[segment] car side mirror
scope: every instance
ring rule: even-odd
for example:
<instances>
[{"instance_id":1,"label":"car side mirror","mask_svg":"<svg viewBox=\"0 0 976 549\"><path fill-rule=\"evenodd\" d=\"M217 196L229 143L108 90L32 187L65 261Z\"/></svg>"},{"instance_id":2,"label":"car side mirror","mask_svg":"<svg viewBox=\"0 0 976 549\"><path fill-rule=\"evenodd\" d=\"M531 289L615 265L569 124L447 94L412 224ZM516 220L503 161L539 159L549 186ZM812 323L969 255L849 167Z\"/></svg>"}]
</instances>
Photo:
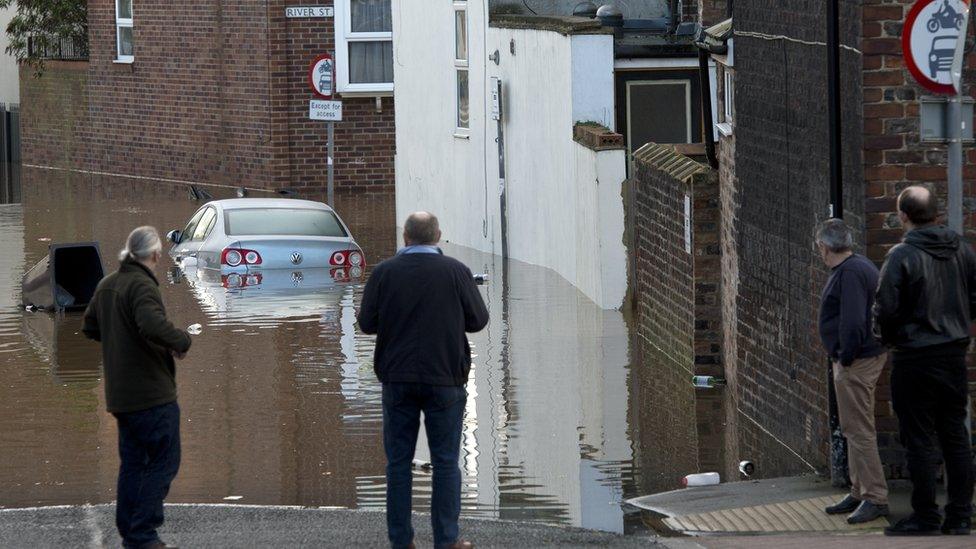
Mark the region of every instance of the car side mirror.
<instances>
[{"instance_id":1,"label":"car side mirror","mask_svg":"<svg viewBox=\"0 0 976 549\"><path fill-rule=\"evenodd\" d=\"M167 239L173 243L176 244L180 243L182 236L182 232L179 230L172 230L167 233Z\"/></svg>"}]
</instances>

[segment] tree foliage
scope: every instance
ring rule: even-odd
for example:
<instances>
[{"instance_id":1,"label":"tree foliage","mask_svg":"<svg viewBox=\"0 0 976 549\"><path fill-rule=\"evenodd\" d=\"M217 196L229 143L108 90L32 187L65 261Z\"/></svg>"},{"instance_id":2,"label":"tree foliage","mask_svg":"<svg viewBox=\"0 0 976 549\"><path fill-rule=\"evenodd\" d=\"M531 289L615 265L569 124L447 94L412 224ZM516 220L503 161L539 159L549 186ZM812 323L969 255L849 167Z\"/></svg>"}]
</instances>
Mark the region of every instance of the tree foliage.
<instances>
[{"instance_id":1,"label":"tree foliage","mask_svg":"<svg viewBox=\"0 0 976 549\"><path fill-rule=\"evenodd\" d=\"M0 9L15 7L17 12L5 29L10 40L5 52L34 68L38 72L42 71L44 59L50 57L53 52L60 52L64 44L72 44L74 48L83 48L87 51L88 28L86 0L0 0Z\"/></svg>"}]
</instances>

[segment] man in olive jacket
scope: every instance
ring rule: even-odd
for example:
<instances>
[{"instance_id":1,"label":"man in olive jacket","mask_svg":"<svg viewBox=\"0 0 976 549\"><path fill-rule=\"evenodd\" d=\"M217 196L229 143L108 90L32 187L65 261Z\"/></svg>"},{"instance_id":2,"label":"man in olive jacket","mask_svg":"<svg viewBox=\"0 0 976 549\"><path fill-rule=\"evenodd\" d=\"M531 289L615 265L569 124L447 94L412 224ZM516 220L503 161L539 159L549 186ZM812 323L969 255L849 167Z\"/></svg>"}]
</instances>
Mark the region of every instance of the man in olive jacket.
<instances>
[{"instance_id":1,"label":"man in olive jacket","mask_svg":"<svg viewBox=\"0 0 976 549\"><path fill-rule=\"evenodd\" d=\"M108 411L116 417L119 430L120 467L117 490L116 524L126 548L166 548L155 530L163 524L163 502L180 465L179 409L177 402L174 358L183 358L191 345L190 335L172 325L167 319L154 270L161 256L161 244L157 231L151 227L139 227L131 233L121 254L119 270L101 280L84 317L83 333L89 338L102 343L105 393Z\"/></svg>"}]
</instances>

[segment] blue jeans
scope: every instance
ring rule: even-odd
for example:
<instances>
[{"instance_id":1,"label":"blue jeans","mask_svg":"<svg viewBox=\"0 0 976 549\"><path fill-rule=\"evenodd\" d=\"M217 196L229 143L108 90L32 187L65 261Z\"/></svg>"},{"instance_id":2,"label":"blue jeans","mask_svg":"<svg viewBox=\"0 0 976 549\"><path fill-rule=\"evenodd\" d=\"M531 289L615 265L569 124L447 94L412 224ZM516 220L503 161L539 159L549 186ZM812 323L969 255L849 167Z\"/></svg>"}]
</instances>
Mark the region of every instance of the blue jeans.
<instances>
[{"instance_id":1,"label":"blue jeans","mask_svg":"<svg viewBox=\"0 0 976 549\"><path fill-rule=\"evenodd\" d=\"M415 383L383 383L384 444L387 458L387 522L389 539L393 547L405 547L413 541L414 531L411 523L412 483L412 464L418 435L421 411L423 413L433 469L431 509L431 518L435 547L445 547L457 542L459 533L458 520L460 512L461 478L459 459L462 422L467 396L465 388L456 386L438 386Z\"/></svg>"},{"instance_id":2,"label":"blue jeans","mask_svg":"<svg viewBox=\"0 0 976 549\"><path fill-rule=\"evenodd\" d=\"M116 524L125 548L138 548L160 540L156 531L163 523L163 502L180 466L180 411L176 401L144 410L135 412L114 414L118 423L120 466L117 490Z\"/></svg>"}]
</instances>

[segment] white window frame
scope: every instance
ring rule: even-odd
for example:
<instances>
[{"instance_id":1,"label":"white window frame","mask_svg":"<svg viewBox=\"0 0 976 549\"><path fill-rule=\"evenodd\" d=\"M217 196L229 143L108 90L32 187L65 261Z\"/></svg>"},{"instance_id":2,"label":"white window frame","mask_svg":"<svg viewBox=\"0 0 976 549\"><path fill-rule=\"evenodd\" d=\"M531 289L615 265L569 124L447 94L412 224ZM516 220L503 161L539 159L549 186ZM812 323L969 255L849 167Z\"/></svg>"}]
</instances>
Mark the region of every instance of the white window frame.
<instances>
[{"instance_id":1,"label":"white window frame","mask_svg":"<svg viewBox=\"0 0 976 549\"><path fill-rule=\"evenodd\" d=\"M454 53L453 58L454 76L455 114L454 118L455 122L454 134L458 137L466 137L470 135L471 117L471 76L469 68L470 50L470 24L468 17L467 2L463 0L455 0L453 3L452 18ZM467 73L468 79L467 83L468 89L468 123L467 127L460 126L460 114L459 75L460 71ZM465 25L465 59L457 59L457 20L458 12L463 12Z\"/></svg>"},{"instance_id":2,"label":"white window frame","mask_svg":"<svg viewBox=\"0 0 976 549\"><path fill-rule=\"evenodd\" d=\"M334 21L335 33L337 93L389 93L393 91L393 82L385 83L349 83L349 55L348 51L350 42L378 42L387 41L393 43L393 32L351 32L351 9L350 0L334 0L335 16Z\"/></svg>"},{"instance_id":3,"label":"white window frame","mask_svg":"<svg viewBox=\"0 0 976 549\"><path fill-rule=\"evenodd\" d=\"M717 126L718 131L724 136L728 137L733 134L734 120L734 75L729 66L722 65L722 70L722 91L723 107L720 118L720 122Z\"/></svg>"},{"instance_id":4,"label":"white window frame","mask_svg":"<svg viewBox=\"0 0 976 549\"><path fill-rule=\"evenodd\" d=\"M134 62L134 55L121 55L121 28L133 28L134 9L134 2L130 3L131 18L121 18L119 15L119 8L120 0L115 0L115 15L116 37L116 62L125 63L130 63ZM133 52L134 50L134 36L133 34Z\"/></svg>"}]
</instances>

